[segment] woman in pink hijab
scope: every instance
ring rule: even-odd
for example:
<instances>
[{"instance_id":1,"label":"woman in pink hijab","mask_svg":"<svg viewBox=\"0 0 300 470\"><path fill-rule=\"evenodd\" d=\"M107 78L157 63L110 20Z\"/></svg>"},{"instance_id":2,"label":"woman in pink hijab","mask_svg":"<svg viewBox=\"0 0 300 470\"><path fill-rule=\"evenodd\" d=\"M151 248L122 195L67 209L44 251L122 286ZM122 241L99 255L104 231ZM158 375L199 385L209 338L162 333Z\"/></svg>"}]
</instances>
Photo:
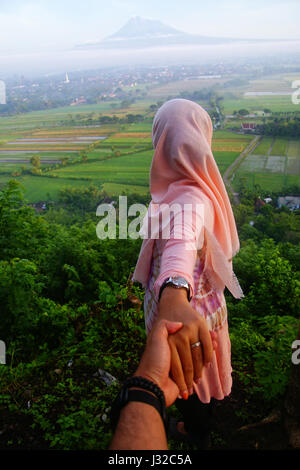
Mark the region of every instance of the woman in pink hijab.
<instances>
[{"instance_id":1,"label":"woman in pink hijab","mask_svg":"<svg viewBox=\"0 0 300 470\"><path fill-rule=\"evenodd\" d=\"M232 384L231 353L224 290L226 286L235 298L242 298L243 294L232 268L232 259L239 249L239 242L234 217L225 187L211 150L213 128L209 115L200 105L185 99L175 99L167 102L158 110L153 123L153 143L155 150L150 172L150 190L152 198L142 228L144 238L133 279L142 283L145 289L144 308L146 328L148 333L157 319L165 319L183 322L183 328L170 337L171 358L171 374L180 391L176 405L183 415L183 421L177 423L176 431L178 435L188 436L198 443L208 435L212 399L221 400L230 393Z\"/></svg>"}]
</instances>

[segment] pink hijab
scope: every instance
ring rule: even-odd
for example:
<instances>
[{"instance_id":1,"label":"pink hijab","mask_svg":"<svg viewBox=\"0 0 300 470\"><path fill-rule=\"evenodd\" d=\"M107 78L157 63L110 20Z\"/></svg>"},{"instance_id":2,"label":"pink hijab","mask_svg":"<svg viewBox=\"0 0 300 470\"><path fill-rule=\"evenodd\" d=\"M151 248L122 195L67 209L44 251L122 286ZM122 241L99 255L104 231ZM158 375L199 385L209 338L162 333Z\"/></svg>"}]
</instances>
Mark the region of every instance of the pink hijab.
<instances>
[{"instance_id":1,"label":"pink hijab","mask_svg":"<svg viewBox=\"0 0 300 470\"><path fill-rule=\"evenodd\" d=\"M143 223L148 222L151 217L151 204L171 204L175 202L181 204L205 204L205 216L203 222L206 257L204 269L209 280L215 289L222 289L226 286L235 298L244 297L241 288L232 270L232 257L239 251L239 241L235 222L230 202L221 176L213 156L211 148L213 129L211 120L208 114L200 105L185 99L174 99L167 102L158 110L153 123L152 139L155 150L150 172L150 190L152 199ZM136 267L132 279L142 283L146 288L149 276L154 242L153 238L144 238Z\"/></svg>"}]
</instances>

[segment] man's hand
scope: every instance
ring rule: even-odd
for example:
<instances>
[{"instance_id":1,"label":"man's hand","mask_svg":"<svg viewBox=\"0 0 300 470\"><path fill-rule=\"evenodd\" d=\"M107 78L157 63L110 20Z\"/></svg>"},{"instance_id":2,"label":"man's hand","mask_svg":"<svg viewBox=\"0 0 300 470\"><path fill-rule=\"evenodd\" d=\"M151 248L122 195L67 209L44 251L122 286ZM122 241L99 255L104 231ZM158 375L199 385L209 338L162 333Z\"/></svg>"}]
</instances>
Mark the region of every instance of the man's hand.
<instances>
[{"instance_id":1,"label":"man's hand","mask_svg":"<svg viewBox=\"0 0 300 470\"><path fill-rule=\"evenodd\" d=\"M169 336L169 343L171 351L171 375L179 389L181 397L187 399L189 394L193 394L193 381L198 383L201 379L203 366L211 362L213 355L213 348L212 337L208 329L205 319L200 316L198 312L191 307L187 299L187 294L185 289L175 289L171 287L167 287L163 290L159 305L159 310L158 314L159 320L165 319L175 322L183 322L184 326L173 335ZM191 348L191 344L201 341L201 346Z\"/></svg>"},{"instance_id":2,"label":"man's hand","mask_svg":"<svg viewBox=\"0 0 300 470\"><path fill-rule=\"evenodd\" d=\"M146 348L136 372L134 375L144 377L154 382L161 388L164 393L166 402L166 406L170 406L178 396L179 390L176 383L169 377L171 360L171 355L168 340L169 334L171 336L182 328L182 322L175 322L164 320L160 321L156 322L148 337Z\"/></svg>"}]
</instances>

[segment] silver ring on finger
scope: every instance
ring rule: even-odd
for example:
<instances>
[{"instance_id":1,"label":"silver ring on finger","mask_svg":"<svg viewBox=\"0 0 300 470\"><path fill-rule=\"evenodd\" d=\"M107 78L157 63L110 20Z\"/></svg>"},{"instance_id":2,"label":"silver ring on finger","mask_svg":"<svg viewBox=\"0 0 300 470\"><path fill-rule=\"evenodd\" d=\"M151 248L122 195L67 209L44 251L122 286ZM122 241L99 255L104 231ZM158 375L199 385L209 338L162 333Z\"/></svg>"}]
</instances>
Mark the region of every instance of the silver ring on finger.
<instances>
[{"instance_id":1,"label":"silver ring on finger","mask_svg":"<svg viewBox=\"0 0 300 470\"><path fill-rule=\"evenodd\" d=\"M191 344L191 348L195 348L201 346L201 342L199 340L198 342Z\"/></svg>"}]
</instances>

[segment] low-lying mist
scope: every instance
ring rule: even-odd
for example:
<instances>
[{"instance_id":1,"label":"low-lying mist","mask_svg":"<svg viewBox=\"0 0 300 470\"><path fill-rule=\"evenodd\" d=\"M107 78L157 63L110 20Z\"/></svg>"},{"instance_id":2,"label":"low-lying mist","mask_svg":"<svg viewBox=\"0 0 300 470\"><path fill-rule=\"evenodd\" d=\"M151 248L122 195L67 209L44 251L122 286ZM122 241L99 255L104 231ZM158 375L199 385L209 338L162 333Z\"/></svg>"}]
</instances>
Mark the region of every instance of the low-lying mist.
<instances>
[{"instance_id":1,"label":"low-lying mist","mask_svg":"<svg viewBox=\"0 0 300 470\"><path fill-rule=\"evenodd\" d=\"M1 79L13 74L24 74L28 76L33 76L43 74L53 74L68 71L73 71L123 66L139 66L143 65L150 66L213 63L225 62L235 60L247 60L272 58L276 61L281 59L290 60L291 64L298 65L300 56L300 41L279 41L243 42L220 45L210 45L180 46L140 49L127 49L123 50L113 49L96 49L78 50L74 49L64 50L48 50L44 52L37 52L30 54L9 54L0 56L1 70L0 68Z\"/></svg>"}]
</instances>

